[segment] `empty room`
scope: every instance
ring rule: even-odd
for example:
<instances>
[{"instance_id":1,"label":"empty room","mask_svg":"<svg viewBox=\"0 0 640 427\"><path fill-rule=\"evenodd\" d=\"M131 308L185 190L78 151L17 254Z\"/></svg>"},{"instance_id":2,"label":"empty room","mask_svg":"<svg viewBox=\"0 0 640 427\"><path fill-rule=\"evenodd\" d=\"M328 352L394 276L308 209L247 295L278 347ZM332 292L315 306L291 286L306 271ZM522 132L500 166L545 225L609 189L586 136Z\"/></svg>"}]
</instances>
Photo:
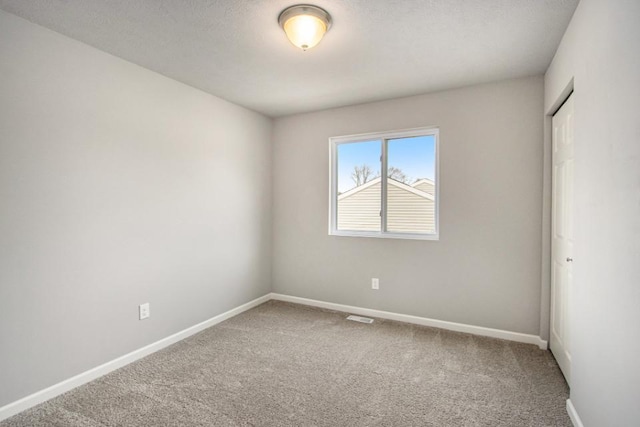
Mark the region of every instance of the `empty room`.
<instances>
[{"instance_id":1,"label":"empty room","mask_svg":"<svg viewBox=\"0 0 640 427\"><path fill-rule=\"evenodd\" d=\"M640 0L320 0L304 4L281 0L0 0L0 427L53 426L540 426L619 427L640 425Z\"/></svg>"}]
</instances>

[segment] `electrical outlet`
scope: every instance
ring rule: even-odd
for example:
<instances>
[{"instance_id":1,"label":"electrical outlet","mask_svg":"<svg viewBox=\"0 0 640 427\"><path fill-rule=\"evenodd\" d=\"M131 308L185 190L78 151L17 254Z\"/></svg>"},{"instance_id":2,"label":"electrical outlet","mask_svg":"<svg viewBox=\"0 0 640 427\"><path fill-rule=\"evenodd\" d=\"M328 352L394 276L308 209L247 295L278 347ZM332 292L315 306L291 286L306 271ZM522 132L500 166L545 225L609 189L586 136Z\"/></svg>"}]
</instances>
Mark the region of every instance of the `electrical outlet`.
<instances>
[{"instance_id":1,"label":"electrical outlet","mask_svg":"<svg viewBox=\"0 0 640 427\"><path fill-rule=\"evenodd\" d=\"M374 290L378 290L379 288L379 279L377 278L372 278L371 283L371 288Z\"/></svg>"},{"instance_id":2,"label":"electrical outlet","mask_svg":"<svg viewBox=\"0 0 640 427\"><path fill-rule=\"evenodd\" d=\"M139 319L142 320L146 319L150 317L150 305L149 303L146 303L139 305Z\"/></svg>"}]
</instances>

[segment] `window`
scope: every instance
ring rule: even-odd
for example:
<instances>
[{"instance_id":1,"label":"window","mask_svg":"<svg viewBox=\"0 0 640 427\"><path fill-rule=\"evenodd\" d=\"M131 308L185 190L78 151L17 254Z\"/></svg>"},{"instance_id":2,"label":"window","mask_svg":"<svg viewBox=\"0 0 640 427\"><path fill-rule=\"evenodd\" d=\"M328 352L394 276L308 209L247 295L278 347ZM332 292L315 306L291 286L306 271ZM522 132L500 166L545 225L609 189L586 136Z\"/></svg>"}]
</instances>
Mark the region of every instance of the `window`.
<instances>
[{"instance_id":1,"label":"window","mask_svg":"<svg viewBox=\"0 0 640 427\"><path fill-rule=\"evenodd\" d=\"M438 128L421 128L408 130L330 138L330 215L329 235L438 240Z\"/></svg>"}]
</instances>

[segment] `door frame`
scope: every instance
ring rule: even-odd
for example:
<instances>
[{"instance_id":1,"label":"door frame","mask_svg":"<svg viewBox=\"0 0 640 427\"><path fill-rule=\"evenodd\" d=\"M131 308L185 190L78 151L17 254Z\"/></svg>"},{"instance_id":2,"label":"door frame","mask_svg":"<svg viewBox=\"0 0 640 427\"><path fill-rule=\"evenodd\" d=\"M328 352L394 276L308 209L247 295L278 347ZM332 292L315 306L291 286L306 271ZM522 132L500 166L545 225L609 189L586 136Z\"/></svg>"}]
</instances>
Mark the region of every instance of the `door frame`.
<instances>
[{"instance_id":1,"label":"door frame","mask_svg":"<svg viewBox=\"0 0 640 427\"><path fill-rule=\"evenodd\" d=\"M550 341L550 328L551 280L551 272L552 208L552 117L572 94L576 97L573 76L548 110L544 112L543 169L542 220L542 245L541 268L541 288L540 311L540 334L541 340L547 341L547 349Z\"/></svg>"}]
</instances>

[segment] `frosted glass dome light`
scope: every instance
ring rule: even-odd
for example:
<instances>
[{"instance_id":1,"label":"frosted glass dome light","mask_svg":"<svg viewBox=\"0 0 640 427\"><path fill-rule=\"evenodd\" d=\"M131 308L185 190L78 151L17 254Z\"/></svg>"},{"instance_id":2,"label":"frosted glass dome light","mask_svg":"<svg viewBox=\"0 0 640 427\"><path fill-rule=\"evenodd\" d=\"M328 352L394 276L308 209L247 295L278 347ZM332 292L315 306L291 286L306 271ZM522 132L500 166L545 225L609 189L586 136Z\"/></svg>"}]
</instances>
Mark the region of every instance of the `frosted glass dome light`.
<instances>
[{"instance_id":1,"label":"frosted glass dome light","mask_svg":"<svg viewBox=\"0 0 640 427\"><path fill-rule=\"evenodd\" d=\"M294 5L282 11L278 19L280 25L293 45L305 51L317 45L331 26L331 17L325 10L313 5Z\"/></svg>"}]
</instances>

